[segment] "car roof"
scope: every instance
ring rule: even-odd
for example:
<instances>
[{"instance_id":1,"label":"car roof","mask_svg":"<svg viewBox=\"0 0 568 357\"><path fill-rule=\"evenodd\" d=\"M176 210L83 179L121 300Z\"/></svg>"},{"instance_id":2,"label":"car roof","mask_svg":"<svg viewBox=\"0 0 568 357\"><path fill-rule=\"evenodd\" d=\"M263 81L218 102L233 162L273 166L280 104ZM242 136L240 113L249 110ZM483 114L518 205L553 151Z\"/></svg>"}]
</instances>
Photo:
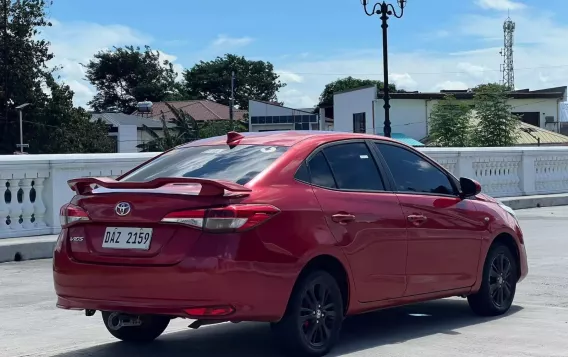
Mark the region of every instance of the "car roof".
<instances>
[{"instance_id":1,"label":"car roof","mask_svg":"<svg viewBox=\"0 0 568 357\"><path fill-rule=\"evenodd\" d=\"M323 139L327 141L332 141L350 139L381 139L391 141L391 139L377 135L330 131L299 131L289 130L287 131L248 132L238 133L244 137L239 142L239 144L250 145L259 145L282 146L290 147L300 142L315 140L320 141ZM180 147L186 147L208 145L227 145L227 135L197 140L183 145Z\"/></svg>"}]
</instances>

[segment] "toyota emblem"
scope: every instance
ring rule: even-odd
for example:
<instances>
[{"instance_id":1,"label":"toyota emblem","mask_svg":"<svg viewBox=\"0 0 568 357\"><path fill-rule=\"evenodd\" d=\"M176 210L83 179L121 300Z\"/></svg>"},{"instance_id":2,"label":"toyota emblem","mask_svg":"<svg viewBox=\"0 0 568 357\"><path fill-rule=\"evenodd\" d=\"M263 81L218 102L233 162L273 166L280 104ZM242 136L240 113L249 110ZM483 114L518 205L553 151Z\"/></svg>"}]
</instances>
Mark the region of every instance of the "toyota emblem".
<instances>
[{"instance_id":1,"label":"toyota emblem","mask_svg":"<svg viewBox=\"0 0 568 357\"><path fill-rule=\"evenodd\" d=\"M117 204L115 208L115 211L118 216L125 216L129 214L131 210L131 207L129 203L123 202L121 202Z\"/></svg>"}]
</instances>

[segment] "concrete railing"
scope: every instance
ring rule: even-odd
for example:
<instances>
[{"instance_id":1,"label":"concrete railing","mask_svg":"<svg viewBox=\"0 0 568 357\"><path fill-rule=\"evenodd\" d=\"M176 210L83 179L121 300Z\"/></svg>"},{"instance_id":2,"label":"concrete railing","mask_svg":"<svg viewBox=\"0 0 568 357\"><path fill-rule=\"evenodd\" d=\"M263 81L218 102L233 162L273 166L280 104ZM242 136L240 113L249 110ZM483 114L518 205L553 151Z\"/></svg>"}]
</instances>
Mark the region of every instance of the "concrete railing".
<instances>
[{"instance_id":1,"label":"concrete railing","mask_svg":"<svg viewBox=\"0 0 568 357\"><path fill-rule=\"evenodd\" d=\"M66 184L67 180L78 177L101 176L116 177L158 153L133 153L131 154L97 154L0 156L0 238L31 236L50 234L56 234L60 231L59 216L59 208L73 197L73 193ZM501 197L568 192L568 147L514 148L424 148L423 151L459 177L464 176L478 180L482 185L484 192L495 197Z\"/></svg>"}]
</instances>

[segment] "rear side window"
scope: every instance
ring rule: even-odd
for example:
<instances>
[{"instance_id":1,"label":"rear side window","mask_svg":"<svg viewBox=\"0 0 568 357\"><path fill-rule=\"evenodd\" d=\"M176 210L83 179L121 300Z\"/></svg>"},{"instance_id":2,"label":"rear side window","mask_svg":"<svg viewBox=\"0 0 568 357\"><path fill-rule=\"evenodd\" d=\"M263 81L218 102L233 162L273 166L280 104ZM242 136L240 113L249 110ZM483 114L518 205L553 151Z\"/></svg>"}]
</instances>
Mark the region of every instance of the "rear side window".
<instances>
[{"instance_id":1,"label":"rear side window","mask_svg":"<svg viewBox=\"0 0 568 357\"><path fill-rule=\"evenodd\" d=\"M315 185L330 188L337 188L337 186L330 168L328 163L322 152L319 152L311 158L308 163L309 171L311 178L311 183Z\"/></svg>"},{"instance_id":2,"label":"rear side window","mask_svg":"<svg viewBox=\"0 0 568 357\"><path fill-rule=\"evenodd\" d=\"M327 147L323 150L334 175L339 189L369 191L385 191L383 182L377 166L371 153L365 143L347 143Z\"/></svg>"},{"instance_id":3,"label":"rear side window","mask_svg":"<svg viewBox=\"0 0 568 357\"><path fill-rule=\"evenodd\" d=\"M289 148L278 146L238 145L232 148L224 146L206 146L186 147L173 150L156 159L131 173L121 181L128 181L143 182L162 177L189 177L209 179L216 179L230 181L244 185L267 168Z\"/></svg>"}]
</instances>

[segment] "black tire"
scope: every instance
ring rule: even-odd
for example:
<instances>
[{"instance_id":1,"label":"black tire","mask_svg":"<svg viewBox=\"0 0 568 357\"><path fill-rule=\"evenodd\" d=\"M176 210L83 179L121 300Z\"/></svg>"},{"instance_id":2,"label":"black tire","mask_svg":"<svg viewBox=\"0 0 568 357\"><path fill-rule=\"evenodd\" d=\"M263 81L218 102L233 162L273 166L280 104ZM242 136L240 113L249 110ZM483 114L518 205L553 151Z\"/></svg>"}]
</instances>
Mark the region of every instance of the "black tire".
<instances>
[{"instance_id":1,"label":"black tire","mask_svg":"<svg viewBox=\"0 0 568 357\"><path fill-rule=\"evenodd\" d=\"M278 343L294 357L305 356L313 357L326 355L337 342L344 317L343 299L340 289L335 279L328 273L324 271L315 271L308 274L299 281L291 295L286 312L282 320L271 325L273 331Z\"/></svg>"},{"instance_id":2,"label":"black tire","mask_svg":"<svg viewBox=\"0 0 568 357\"><path fill-rule=\"evenodd\" d=\"M113 313L111 312L102 312L103 321L108 331L116 338L126 342L145 343L153 341L163 333L169 324L170 318L166 316L152 315L147 315L139 316L142 324L138 326L127 326L116 329L112 328L109 324L109 319Z\"/></svg>"},{"instance_id":3,"label":"black tire","mask_svg":"<svg viewBox=\"0 0 568 357\"><path fill-rule=\"evenodd\" d=\"M517 262L514 255L507 246L500 244L496 244L490 248L484 264L482 283L480 289L477 293L468 296L468 301L473 312L481 316L496 316L504 314L509 310L512 305L515 296L518 277Z\"/></svg>"}]
</instances>

